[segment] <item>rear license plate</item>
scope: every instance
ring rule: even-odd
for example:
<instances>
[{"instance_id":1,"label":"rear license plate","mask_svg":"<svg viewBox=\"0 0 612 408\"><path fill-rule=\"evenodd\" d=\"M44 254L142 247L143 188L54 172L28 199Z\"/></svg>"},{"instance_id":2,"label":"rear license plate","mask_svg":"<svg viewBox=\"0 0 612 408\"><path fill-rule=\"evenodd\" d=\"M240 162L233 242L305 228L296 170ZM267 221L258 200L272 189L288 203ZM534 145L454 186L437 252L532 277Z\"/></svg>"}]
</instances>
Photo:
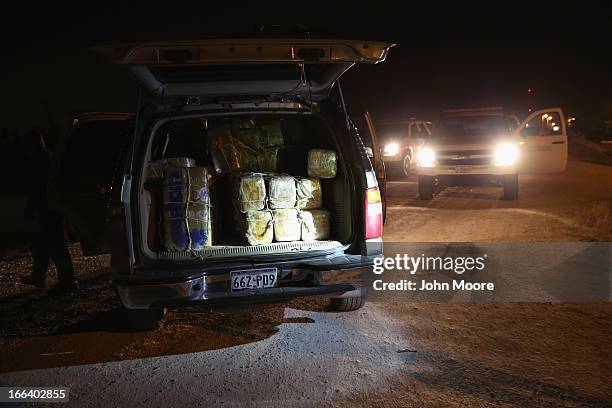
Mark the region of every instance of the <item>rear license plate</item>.
<instances>
[{"instance_id":1,"label":"rear license plate","mask_svg":"<svg viewBox=\"0 0 612 408\"><path fill-rule=\"evenodd\" d=\"M240 270L230 272L231 284L231 290L235 291L271 288L275 287L277 282L278 268L264 268L262 269Z\"/></svg>"},{"instance_id":2,"label":"rear license plate","mask_svg":"<svg viewBox=\"0 0 612 408\"><path fill-rule=\"evenodd\" d=\"M473 168L472 166L456 166L455 168L455 172L458 173L467 173L472 172Z\"/></svg>"}]
</instances>

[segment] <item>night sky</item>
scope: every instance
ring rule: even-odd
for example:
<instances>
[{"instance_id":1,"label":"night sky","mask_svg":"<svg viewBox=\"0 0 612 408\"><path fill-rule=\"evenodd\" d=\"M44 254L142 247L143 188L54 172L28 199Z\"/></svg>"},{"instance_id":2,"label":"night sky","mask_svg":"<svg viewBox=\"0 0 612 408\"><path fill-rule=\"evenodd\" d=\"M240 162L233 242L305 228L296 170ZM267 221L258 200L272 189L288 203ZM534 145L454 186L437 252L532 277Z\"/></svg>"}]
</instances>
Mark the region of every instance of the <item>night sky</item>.
<instances>
[{"instance_id":1,"label":"night sky","mask_svg":"<svg viewBox=\"0 0 612 408\"><path fill-rule=\"evenodd\" d=\"M291 14L275 16L260 7L214 9L208 4L197 9L166 2L163 10L146 7L146 11L125 5L115 8L108 4L89 6L82 2L78 8L62 10L53 5L9 10L4 13L2 26L3 52L0 88L2 93L2 118L0 128L24 128L45 124L47 107L56 121L66 122L72 110L133 111L135 104L135 82L129 74L109 67L87 48L93 45L144 40L190 39L210 37L248 37L262 24L276 31L275 24L290 27L298 23L308 27L312 35L390 41L397 43L386 62L372 66L360 66L346 74L342 82L349 110L355 112L369 109L377 117L434 116L443 108L490 106L505 106L524 115L528 106L538 107L561 106L579 118L612 117L612 21L610 7L582 2L572 8L549 2L528 4L490 2L487 6L450 8L439 2L428 8L415 7L401 8L376 2L369 11L357 3L332 10L321 4L298 2L290 4Z\"/></svg>"}]
</instances>

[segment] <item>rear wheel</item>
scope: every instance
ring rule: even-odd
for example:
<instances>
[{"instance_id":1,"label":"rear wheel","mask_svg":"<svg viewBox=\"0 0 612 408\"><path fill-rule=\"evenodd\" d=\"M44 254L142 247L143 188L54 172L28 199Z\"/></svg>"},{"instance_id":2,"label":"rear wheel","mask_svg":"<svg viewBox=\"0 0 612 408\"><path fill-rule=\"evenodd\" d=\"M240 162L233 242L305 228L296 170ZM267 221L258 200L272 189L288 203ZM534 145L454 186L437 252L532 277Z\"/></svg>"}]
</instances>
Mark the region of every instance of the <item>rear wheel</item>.
<instances>
[{"instance_id":1,"label":"rear wheel","mask_svg":"<svg viewBox=\"0 0 612 408\"><path fill-rule=\"evenodd\" d=\"M510 175L506 175L503 177L504 193L503 199L507 200L518 200L518 174L512 174Z\"/></svg>"},{"instance_id":2,"label":"rear wheel","mask_svg":"<svg viewBox=\"0 0 612 408\"><path fill-rule=\"evenodd\" d=\"M434 176L418 176L418 183L419 197L424 200L430 200L433 198L434 186Z\"/></svg>"},{"instance_id":3,"label":"rear wheel","mask_svg":"<svg viewBox=\"0 0 612 408\"><path fill-rule=\"evenodd\" d=\"M163 308L139 309L130 309L124 308L124 312L128 328L132 331L139 331L156 330L159 326L160 321L162 320L167 310Z\"/></svg>"},{"instance_id":4,"label":"rear wheel","mask_svg":"<svg viewBox=\"0 0 612 408\"><path fill-rule=\"evenodd\" d=\"M330 298L330 306L333 311L341 311L341 312L358 310L360 308L366 303L367 293L366 288L360 288L359 290L360 294L355 296L346 297L340 298Z\"/></svg>"}]
</instances>

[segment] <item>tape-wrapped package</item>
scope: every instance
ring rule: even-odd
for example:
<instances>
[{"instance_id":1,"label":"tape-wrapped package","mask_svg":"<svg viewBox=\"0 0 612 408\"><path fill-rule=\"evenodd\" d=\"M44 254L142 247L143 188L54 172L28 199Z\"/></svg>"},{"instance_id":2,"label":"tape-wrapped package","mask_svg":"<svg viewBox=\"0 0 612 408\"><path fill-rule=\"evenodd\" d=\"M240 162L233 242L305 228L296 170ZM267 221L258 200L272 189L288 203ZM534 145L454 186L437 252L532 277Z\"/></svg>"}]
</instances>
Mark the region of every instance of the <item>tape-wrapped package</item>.
<instances>
[{"instance_id":1,"label":"tape-wrapped package","mask_svg":"<svg viewBox=\"0 0 612 408\"><path fill-rule=\"evenodd\" d=\"M300 219L298 216L298 210L293 208L289 209L278 209L273 211L274 223L274 237L275 241L283 242L290 241L298 241L301 237L301 224Z\"/></svg>"},{"instance_id":2,"label":"tape-wrapped package","mask_svg":"<svg viewBox=\"0 0 612 408\"><path fill-rule=\"evenodd\" d=\"M324 149L309 149L308 154L307 162L308 177L328 179L336 177L337 171L337 156L336 151Z\"/></svg>"},{"instance_id":3,"label":"tape-wrapped package","mask_svg":"<svg viewBox=\"0 0 612 408\"><path fill-rule=\"evenodd\" d=\"M247 242L251 245L259 245L268 244L273 241L274 233L274 228L272 216L272 212L268 210L261 211L251 211L244 214L244 222L243 224L244 232Z\"/></svg>"},{"instance_id":4,"label":"tape-wrapped package","mask_svg":"<svg viewBox=\"0 0 612 408\"><path fill-rule=\"evenodd\" d=\"M277 209L294 208L296 204L296 185L295 180L292 176L282 175L277 176L271 176L268 181L269 203L271 209Z\"/></svg>"},{"instance_id":5,"label":"tape-wrapped package","mask_svg":"<svg viewBox=\"0 0 612 408\"><path fill-rule=\"evenodd\" d=\"M296 188L297 198L296 207L299 209L309 209L320 208L322 205L322 193L320 180L316 178L296 178Z\"/></svg>"},{"instance_id":6,"label":"tape-wrapped package","mask_svg":"<svg viewBox=\"0 0 612 408\"><path fill-rule=\"evenodd\" d=\"M239 175L236 184L236 197L238 205L238 209L243 213L262 210L266 207L266 189L263 175L258 173L247 173Z\"/></svg>"},{"instance_id":7,"label":"tape-wrapped package","mask_svg":"<svg viewBox=\"0 0 612 408\"><path fill-rule=\"evenodd\" d=\"M220 124L209 131L210 148L213 161L217 172L276 172L278 156L278 147L275 143L282 144L282 140L269 140L268 132L263 129L255 128L251 121L243 122Z\"/></svg>"},{"instance_id":8,"label":"tape-wrapped package","mask_svg":"<svg viewBox=\"0 0 612 408\"><path fill-rule=\"evenodd\" d=\"M209 173L206 167L167 167L165 171L163 186L163 205L164 245L167 251L175 251L200 250L212 244L210 203L209 186Z\"/></svg>"},{"instance_id":9,"label":"tape-wrapped package","mask_svg":"<svg viewBox=\"0 0 612 408\"><path fill-rule=\"evenodd\" d=\"M313 209L309 210L302 210L299 215L301 219L301 238L303 241L322 240L327 239L330 234L330 214L328 210L324 209Z\"/></svg>"}]
</instances>

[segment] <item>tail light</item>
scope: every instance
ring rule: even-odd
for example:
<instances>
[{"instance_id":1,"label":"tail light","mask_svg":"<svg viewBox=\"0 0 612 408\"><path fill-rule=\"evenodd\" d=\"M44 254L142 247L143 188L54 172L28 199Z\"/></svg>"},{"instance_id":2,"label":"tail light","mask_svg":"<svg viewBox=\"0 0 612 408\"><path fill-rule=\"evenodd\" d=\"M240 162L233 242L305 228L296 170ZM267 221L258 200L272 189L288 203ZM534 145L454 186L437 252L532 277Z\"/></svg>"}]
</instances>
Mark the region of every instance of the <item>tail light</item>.
<instances>
[{"instance_id":1,"label":"tail light","mask_svg":"<svg viewBox=\"0 0 612 408\"><path fill-rule=\"evenodd\" d=\"M378 238L382 237L383 225L383 216L381 195L378 187L365 189L365 231L366 239Z\"/></svg>"}]
</instances>

